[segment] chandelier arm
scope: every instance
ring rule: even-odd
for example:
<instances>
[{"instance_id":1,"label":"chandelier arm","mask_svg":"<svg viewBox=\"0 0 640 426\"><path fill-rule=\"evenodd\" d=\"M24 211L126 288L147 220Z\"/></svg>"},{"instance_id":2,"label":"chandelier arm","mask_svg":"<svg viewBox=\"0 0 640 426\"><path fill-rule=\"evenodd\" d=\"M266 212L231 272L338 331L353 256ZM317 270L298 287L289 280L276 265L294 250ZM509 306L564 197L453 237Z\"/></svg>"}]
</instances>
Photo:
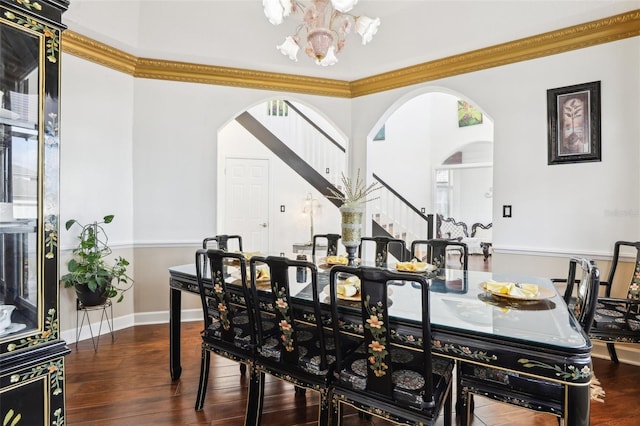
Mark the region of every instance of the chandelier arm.
<instances>
[{"instance_id":1,"label":"chandelier arm","mask_svg":"<svg viewBox=\"0 0 640 426\"><path fill-rule=\"evenodd\" d=\"M358 16L348 13L356 4L359 0L262 0L268 18L275 25L279 24L286 15L301 14L302 23L298 25L294 34L285 40L283 44L276 47L292 60L297 60L297 51L304 46L304 51L320 65L325 66L334 65L338 60L335 55L340 52L346 43L346 35L352 32L357 33L362 37L362 44L368 43L376 32L380 22L379 18L372 19L365 16ZM284 15L277 11L282 10L286 11ZM303 28L305 29L306 37L302 33Z\"/></svg>"}]
</instances>

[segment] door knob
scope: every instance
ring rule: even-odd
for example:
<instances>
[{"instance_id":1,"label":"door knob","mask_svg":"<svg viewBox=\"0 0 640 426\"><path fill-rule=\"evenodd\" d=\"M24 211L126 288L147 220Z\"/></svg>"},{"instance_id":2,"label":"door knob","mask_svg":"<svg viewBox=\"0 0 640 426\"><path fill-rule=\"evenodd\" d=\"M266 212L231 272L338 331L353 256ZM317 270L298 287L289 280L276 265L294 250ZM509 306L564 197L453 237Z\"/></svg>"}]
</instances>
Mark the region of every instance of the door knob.
<instances>
[{"instance_id":1,"label":"door knob","mask_svg":"<svg viewBox=\"0 0 640 426\"><path fill-rule=\"evenodd\" d=\"M258 225L262 227L265 228L268 226L268 223L264 222L266 223L262 223Z\"/></svg>"}]
</instances>

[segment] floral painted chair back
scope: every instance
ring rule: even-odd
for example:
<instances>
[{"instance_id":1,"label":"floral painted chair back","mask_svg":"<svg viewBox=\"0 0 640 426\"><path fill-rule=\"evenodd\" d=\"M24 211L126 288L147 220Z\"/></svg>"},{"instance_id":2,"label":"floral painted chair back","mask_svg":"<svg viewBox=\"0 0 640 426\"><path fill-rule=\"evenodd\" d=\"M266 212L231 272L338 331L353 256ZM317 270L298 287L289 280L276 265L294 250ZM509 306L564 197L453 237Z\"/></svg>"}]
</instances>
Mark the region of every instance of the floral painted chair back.
<instances>
[{"instance_id":1,"label":"floral painted chair back","mask_svg":"<svg viewBox=\"0 0 640 426\"><path fill-rule=\"evenodd\" d=\"M321 332L323 328L319 299L318 282L318 274L316 265L310 262L274 256L263 257L253 256L250 261L251 275L251 281L255 282L256 271L259 264L265 264L269 267L270 281L270 292L265 293L270 299L268 303L264 303L265 299L254 305L255 312L262 317L271 314L275 314L276 331L270 332L262 327L258 327L258 341L259 353L264 357L272 359L288 369L293 374L302 371L319 375L327 374L328 360L326 338L327 333ZM307 270L307 277L314 299L314 306L313 325L304 322L297 316L298 312L290 291L289 277L296 274L290 274L290 269L303 268Z\"/></svg>"},{"instance_id":2,"label":"floral painted chair back","mask_svg":"<svg viewBox=\"0 0 640 426\"><path fill-rule=\"evenodd\" d=\"M412 257L417 259L434 265L438 268L447 268L448 260L448 252L454 251L459 252L459 261L463 270L468 270L469 252L466 243L444 239L431 239L427 240L413 240L410 251ZM426 252L426 255L421 255Z\"/></svg>"},{"instance_id":3,"label":"floral painted chair back","mask_svg":"<svg viewBox=\"0 0 640 426\"><path fill-rule=\"evenodd\" d=\"M207 249L209 242L215 241L219 250L225 251L229 251L229 240L237 240L237 248L241 253L243 250L242 237L239 235L230 235L222 234L212 237L208 237L203 240L203 249Z\"/></svg>"},{"instance_id":4,"label":"floral painted chair back","mask_svg":"<svg viewBox=\"0 0 640 426\"><path fill-rule=\"evenodd\" d=\"M389 253L390 250L394 250L391 252L398 261L404 261L407 254L406 243L404 240L400 239L382 236L374 236L372 237L362 237L361 242L358 248L358 257L362 260L363 248L367 241L374 242L375 244L375 257L374 259L376 267L386 267Z\"/></svg>"},{"instance_id":5,"label":"floral painted chair back","mask_svg":"<svg viewBox=\"0 0 640 426\"><path fill-rule=\"evenodd\" d=\"M330 271L330 288L332 311L332 318L339 318L337 288L341 274L350 274L356 276L360 281L361 324L347 324L343 321L333 321L334 339L338 339L340 334L360 329L363 336L363 341L359 349L346 354L340 347L336 351L336 379L334 390L338 395L341 387L355 390L361 393L365 401L368 396L392 400L400 406L421 410L433 407L440 391L446 388L451 378L452 362L431 356L431 334L429 308L429 288L428 281L423 275L395 272L382 268L335 266ZM390 323L388 309L391 303L392 292L388 289L402 281L421 288L422 326L422 338L415 343L415 351L393 344L393 328Z\"/></svg>"},{"instance_id":6,"label":"floral painted chair back","mask_svg":"<svg viewBox=\"0 0 640 426\"><path fill-rule=\"evenodd\" d=\"M316 249L318 245L318 240L326 240L327 248L326 256L336 256L338 253L338 243L341 238L341 234L317 234L313 236L312 252L312 256L316 256Z\"/></svg>"},{"instance_id":7,"label":"floral painted chair back","mask_svg":"<svg viewBox=\"0 0 640 426\"><path fill-rule=\"evenodd\" d=\"M255 345L256 336L254 327L255 321L249 303L252 299L251 290L247 285L246 264L244 256L238 253L231 253L217 249L201 249L196 251L196 273L203 310L205 328L202 334L203 338L220 340L250 352ZM228 271L232 268L237 271L237 276L231 276Z\"/></svg>"}]
</instances>

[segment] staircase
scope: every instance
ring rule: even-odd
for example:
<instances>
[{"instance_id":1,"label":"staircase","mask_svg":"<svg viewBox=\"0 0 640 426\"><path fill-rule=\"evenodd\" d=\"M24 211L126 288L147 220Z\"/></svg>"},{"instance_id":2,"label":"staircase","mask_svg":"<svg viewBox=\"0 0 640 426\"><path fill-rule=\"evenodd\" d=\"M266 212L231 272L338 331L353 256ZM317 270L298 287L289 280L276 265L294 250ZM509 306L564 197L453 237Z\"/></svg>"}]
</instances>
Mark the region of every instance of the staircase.
<instances>
[{"instance_id":1,"label":"staircase","mask_svg":"<svg viewBox=\"0 0 640 426\"><path fill-rule=\"evenodd\" d=\"M320 193L339 208L341 202L334 199L329 188L341 193L341 180L344 169L346 150L337 140L326 132L295 105L287 101L282 101L286 106L288 116L271 116L265 104L261 104L239 115L235 120ZM379 198L370 203L373 209L372 220L372 236L386 236L404 240L409 248L412 241L418 239L429 239L433 237L434 222L432 214L426 214L420 211L377 175L373 173L373 178L382 186L377 194ZM399 247L392 247L391 254L398 259L402 257L409 258L410 253L399 253Z\"/></svg>"},{"instance_id":2,"label":"staircase","mask_svg":"<svg viewBox=\"0 0 640 426\"><path fill-rule=\"evenodd\" d=\"M420 211L376 174L374 173L373 178L382 186L378 193L379 198L373 201L371 206L373 210L372 219L372 230L373 236L387 236L404 240L408 248L413 240L418 240L429 239L433 238L434 220L433 214L427 214ZM392 253L396 258L400 258L397 247L394 253L392 248ZM406 252L404 258L409 259L410 253Z\"/></svg>"},{"instance_id":3,"label":"staircase","mask_svg":"<svg viewBox=\"0 0 640 426\"><path fill-rule=\"evenodd\" d=\"M329 189L331 187L334 191L341 192L333 183L328 180L295 151L286 144L259 121L251 114L245 111L235 119L240 124L258 140L260 141L299 175L305 179L309 184L339 208L340 202L332 198L328 198L333 195Z\"/></svg>"},{"instance_id":4,"label":"staircase","mask_svg":"<svg viewBox=\"0 0 640 426\"><path fill-rule=\"evenodd\" d=\"M281 141L310 167L332 184L338 187L341 183L341 178L345 169L346 149L338 134L333 135L323 129L332 127L321 117L311 111L305 111L302 106L299 107L288 101L280 101L285 105L287 115L270 115L270 109L263 104L258 105L248 110L249 114L266 128L274 136Z\"/></svg>"}]
</instances>

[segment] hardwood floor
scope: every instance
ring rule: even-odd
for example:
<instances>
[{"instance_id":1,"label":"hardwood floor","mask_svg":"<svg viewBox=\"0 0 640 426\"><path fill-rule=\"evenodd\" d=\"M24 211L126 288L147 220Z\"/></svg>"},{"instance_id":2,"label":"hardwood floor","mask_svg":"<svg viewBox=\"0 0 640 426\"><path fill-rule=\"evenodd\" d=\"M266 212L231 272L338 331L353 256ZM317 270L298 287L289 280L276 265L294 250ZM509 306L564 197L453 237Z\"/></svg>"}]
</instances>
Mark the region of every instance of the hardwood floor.
<instances>
[{"instance_id":1,"label":"hardwood floor","mask_svg":"<svg viewBox=\"0 0 640 426\"><path fill-rule=\"evenodd\" d=\"M102 336L96 353L90 340L81 341L78 345L70 344L72 351L65 359L66 377L67 424L72 426L81 425L132 425L242 425L246 399L246 380L240 373L237 364L214 355L212 359L209 387L203 411L194 410L200 362L200 330L203 324L199 321L182 324L182 377L173 383L169 374L169 325L165 324L139 326L117 331L113 343L107 334ZM636 425L640 419L640 405L637 401L640 379L640 367L622 364L616 365L606 360L594 359L594 370L606 393L604 403L593 402L591 406L591 425L618 426ZM295 395L292 386L269 377L265 392L265 405L262 425L314 425L317 419L318 397L311 391L305 396ZM557 425L557 419L550 415L540 414L475 397L474 425ZM388 425L388 422L375 418L368 420L361 419L353 410L345 418L345 425Z\"/></svg>"},{"instance_id":2,"label":"hardwood floor","mask_svg":"<svg viewBox=\"0 0 640 426\"><path fill-rule=\"evenodd\" d=\"M213 355L209 387L203 411L194 411L200 360L199 332L202 326L200 322L190 322L182 325L182 377L173 383L169 375L169 353L168 349L169 329L167 324L139 326L117 331L114 343L104 335L96 353L89 339L70 346L73 352L65 358L66 374L67 424L76 425L242 425L246 394L246 380L240 375L238 364ZM616 365L606 360L594 359L594 369L606 393L603 403L593 401L591 411L591 424L611 426L636 425L640 417L640 407L637 403L638 384L640 380L640 367L622 364ZM317 398L312 391L304 397L297 396L290 385L270 378L266 387L263 425L313 425L317 418ZM474 425L557 425L556 417L535 413L476 397ZM346 419L345 425L385 425L389 423L375 418L367 422L352 412Z\"/></svg>"}]
</instances>

